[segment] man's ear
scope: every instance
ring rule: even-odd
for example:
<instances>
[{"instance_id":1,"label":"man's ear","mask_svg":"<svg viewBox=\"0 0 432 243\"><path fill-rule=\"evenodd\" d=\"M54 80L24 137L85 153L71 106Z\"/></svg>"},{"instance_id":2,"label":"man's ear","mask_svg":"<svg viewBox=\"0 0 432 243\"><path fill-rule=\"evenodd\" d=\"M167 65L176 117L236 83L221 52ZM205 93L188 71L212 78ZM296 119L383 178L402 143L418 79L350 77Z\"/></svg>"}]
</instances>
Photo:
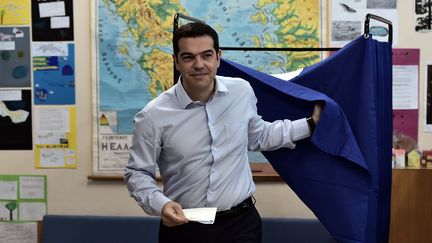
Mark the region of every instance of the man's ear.
<instances>
[{"instance_id":1,"label":"man's ear","mask_svg":"<svg viewBox=\"0 0 432 243\"><path fill-rule=\"evenodd\" d=\"M178 61L174 53L172 56L175 68L177 69L175 70L178 70L177 63L178 65Z\"/></svg>"},{"instance_id":2,"label":"man's ear","mask_svg":"<svg viewBox=\"0 0 432 243\"><path fill-rule=\"evenodd\" d=\"M218 61L217 67L221 66L220 65L221 58L222 52L220 48L217 54L218 58L217 59L217 63Z\"/></svg>"}]
</instances>

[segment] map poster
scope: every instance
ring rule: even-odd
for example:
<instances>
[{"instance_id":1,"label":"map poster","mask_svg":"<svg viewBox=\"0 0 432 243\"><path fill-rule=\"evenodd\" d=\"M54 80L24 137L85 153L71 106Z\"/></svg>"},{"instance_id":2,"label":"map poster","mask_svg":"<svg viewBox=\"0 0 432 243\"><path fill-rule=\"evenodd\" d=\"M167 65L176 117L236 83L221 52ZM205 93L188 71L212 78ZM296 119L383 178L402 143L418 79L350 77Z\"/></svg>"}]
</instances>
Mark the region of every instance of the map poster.
<instances>
[{"instance_id":1,"label":"map poster","mask_svg":"<svg viewBox=\"0 0 432 243\"><path fill-rule=\"evenodd\" d=\"M133 127L133 117L150 101L173 85L172 36L174 14L181 13L206 22L218 31L221 47L322 47L322 30L321 21L323 9L320 0L311 0L307 1L297 0L290 1L282 0L269 1L261 0L217 0L213 1L161 0L136 1L120 0L92 0L92 61L93 75L92 79L93 103L93 166L95 175L120 174L127 162ZM284 73L308 66L321 60L321 52L247 51L228 51L221 54L225 58L267 73ZM250 160L255 161L261 159L256 157ZM185 24L184 20L179 24Z\"/></svg>"},{"instance_id":2,"label":"map poster","mask_svg":"<svg viewBox=\"0 0 432 243\"><path fill-rule=\"evenodd\" d=\"M11 90L0 90L0 134L2 134L2 139L0 139L0 150L32 150L32 128L31 105L32 104L31 97L31 90Z\"/></svg>"},{"instance_id":3,"label":"map poster","mask_svg":"<svg viewBox=\"0 0 432 243\"><path fill-rule=\"evenodd\" d=\"M30 11L31 5L30 5L28 0L1 0L0 3L0 25L26 25L30 24L30 17L31 19Z\"/></svg>"}]
</instances>

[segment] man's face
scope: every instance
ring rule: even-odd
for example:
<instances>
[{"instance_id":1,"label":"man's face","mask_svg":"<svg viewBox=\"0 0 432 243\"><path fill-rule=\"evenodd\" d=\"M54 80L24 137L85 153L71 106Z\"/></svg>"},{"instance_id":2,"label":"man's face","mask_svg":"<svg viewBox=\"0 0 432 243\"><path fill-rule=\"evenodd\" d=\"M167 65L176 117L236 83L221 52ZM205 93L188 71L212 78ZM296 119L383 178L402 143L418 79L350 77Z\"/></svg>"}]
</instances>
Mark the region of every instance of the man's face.
<instances>
[{"instance_id":1,"label":"man's face","mask_svg":"<svg viewBox=\"0 0 432 243\"><path fill-rule=\"evenodd\" d=\"M220 60L220 51L216 52L213 46L213 39L209 36L199 36L201 37L185 38L181 38L178 43L179 49L178 57L174 56L176 69L182 74L182 83L187 91L199 92L203 91L205 92L212 91L214 86L214 80Z\"/></svg>"}]
</instances>

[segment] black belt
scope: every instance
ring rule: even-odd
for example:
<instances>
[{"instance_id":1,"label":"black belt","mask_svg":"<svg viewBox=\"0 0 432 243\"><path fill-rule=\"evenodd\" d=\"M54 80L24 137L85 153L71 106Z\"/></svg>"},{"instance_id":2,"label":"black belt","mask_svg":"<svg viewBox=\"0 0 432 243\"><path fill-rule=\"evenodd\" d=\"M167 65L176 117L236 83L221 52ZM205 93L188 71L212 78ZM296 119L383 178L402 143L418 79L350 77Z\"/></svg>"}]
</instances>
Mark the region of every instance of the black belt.
<instances>
[{"instance_id":1,"label":"black belt","mask_svg":"<svg viewBox=\"0 0 432 243\"><path fill-rule=\"evenodd\" d=\"M243 213L253 206L254 204L252 198L253 197L249 197L237 205L228 210L222 211L216 213L216 217L226 217L239 215Z\"/></svg>"}]
</instances>

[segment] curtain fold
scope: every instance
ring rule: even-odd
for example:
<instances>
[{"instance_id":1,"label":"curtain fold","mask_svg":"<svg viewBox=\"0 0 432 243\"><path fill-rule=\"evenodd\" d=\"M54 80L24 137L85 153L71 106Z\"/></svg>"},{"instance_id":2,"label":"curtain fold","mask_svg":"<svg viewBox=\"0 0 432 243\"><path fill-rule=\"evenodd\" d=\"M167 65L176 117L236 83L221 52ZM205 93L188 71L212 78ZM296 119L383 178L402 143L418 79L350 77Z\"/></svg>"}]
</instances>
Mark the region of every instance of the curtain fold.
<instances>
[{"instance_id":1,"label":"curtain fold","mask_svg":"<svg viewBox=\"0 0 432 243\"><path fill-rule=\"evenodd\" d=\"M391 44L378 41L360 36L338 51L332 56L312 66L306 68L296 77L288 82L227 60L222 60L218 75L241 77L250 82L258 99L258 112L264 120L271 121L278 119L297 119L310 116L316 101L321 100L326 103L319 122L311 139L299 140L295 150L281 149L263 153L277 172L307 206L311 209L333 237L339 242L388 242L390 211L392 125L392 59Z\"/></svg>"}]
</instances>

